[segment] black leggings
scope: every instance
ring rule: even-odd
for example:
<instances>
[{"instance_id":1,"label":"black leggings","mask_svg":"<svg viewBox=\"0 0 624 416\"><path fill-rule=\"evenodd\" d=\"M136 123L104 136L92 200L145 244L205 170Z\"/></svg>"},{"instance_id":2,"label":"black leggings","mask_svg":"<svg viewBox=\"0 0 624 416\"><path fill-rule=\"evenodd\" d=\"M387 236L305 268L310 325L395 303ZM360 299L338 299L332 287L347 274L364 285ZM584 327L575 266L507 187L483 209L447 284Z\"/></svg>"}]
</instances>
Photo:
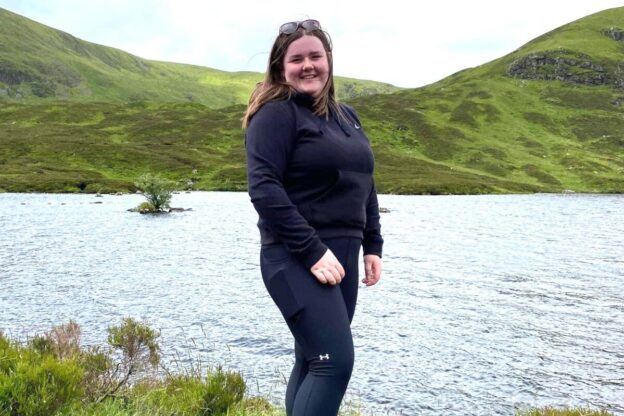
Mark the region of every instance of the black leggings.
<instances>
[{"instance_id":1,"label":"black leggings","mask_svg":"<svg viewBox=\"0 0 624 416\"><path fill-rule=\"evenodd\" d=\"M353 367L354 355L350 324L354 314L358 288L358 258L362 240L355 238L331 238L323 241L332 251L345 269L345 277L339 285L321 284L311 272L282 245L266 245L262 247L260 263L263 279L268 291L284 317L295 340L295 362L286 391L286 408L288 416L336 416L349 381Z\"/></svg>"}]
</instances>

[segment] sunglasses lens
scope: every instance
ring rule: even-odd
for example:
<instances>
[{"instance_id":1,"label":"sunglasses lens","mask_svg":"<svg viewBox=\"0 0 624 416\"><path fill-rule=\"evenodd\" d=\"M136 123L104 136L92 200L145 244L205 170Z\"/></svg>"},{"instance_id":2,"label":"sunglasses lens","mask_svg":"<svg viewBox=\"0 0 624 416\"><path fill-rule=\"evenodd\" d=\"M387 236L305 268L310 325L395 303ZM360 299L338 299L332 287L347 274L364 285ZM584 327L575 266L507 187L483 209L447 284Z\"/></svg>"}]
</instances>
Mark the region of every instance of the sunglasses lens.
<instances>
[{"instance_id":1,"label":"sunglasses lens","mask_svg":"<svg viewBox=\"0 0 624 416\"><path fill-rule=\"evenodd\" d=\"M301 27L306 31L319 30L320 28L320 24L318 20L310 19L300 22L291 22L285 23L280 26L279 33L282 34L291 34L297 31L298 28Z\"/></svg>"},{"instance_id":2,"label":"sunglasses lens","mask_svg":"<svg viewBox=\"0 0 624 416\"><path fill-rule=\"evenodd\" d=\"M297 29L298 27L298 23L296 22L288 22L280 26L279 33L282 34L290 34L294 33Z\"/></svg>"},{"instance_id":3,"label":"sunglasses lens","mask_svg":"<svg viewBox=\"0 0 624 416\"><path fill-rule=\"evenodd\" d=\"M304 21L300 23L300 26L309 31L313 30L317 30L320 29L320 25L319 21L311 19Z\"/></svg>"}]
</instances>

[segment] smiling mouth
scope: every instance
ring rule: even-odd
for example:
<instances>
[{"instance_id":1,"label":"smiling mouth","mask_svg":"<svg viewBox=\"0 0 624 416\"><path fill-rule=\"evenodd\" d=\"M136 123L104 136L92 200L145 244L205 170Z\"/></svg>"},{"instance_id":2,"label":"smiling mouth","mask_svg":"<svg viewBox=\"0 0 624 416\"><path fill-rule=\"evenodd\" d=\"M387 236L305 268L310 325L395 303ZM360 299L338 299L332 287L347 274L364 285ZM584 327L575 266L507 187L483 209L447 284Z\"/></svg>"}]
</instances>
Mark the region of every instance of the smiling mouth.
<instances>
[{"instance_id":1,"label":"smiling mouth","mask_svg":"<svg viewBox=\"0 0 624 416\"><path fill-rule=\"evenodd\" d=\"M300 78L304 79L313 79L317 77L316 75L306 75Z\"/></svg>"}]
</instances>

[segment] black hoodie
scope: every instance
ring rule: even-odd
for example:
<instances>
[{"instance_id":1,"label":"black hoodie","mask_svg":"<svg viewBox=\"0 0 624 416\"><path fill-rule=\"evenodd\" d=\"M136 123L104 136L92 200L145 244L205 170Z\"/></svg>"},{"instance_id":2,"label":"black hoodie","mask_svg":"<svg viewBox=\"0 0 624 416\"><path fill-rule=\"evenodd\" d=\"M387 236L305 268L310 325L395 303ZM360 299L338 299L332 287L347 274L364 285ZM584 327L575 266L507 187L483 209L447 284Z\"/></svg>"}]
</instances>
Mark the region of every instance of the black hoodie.
<instances>
[{"instance_id":1,"label":"black hoodie","mask_svg":"<svg viewBox=\"0 0 624 416\"><path fill-rule=\"evenodd\" d=\"M298 93L288 99L266 103L251 119L245 135L247 157L248 189L251 200L259 216L258 226L260 230L262 244L284 243L309 269L321 258L327 249L320 239L335 237L362 237L364 254L382 255L383 240L380 233L379 209L373 177L374 159L368 140L353 109L345 105L340 104L347 117L346 121L332 114L328 119L314 115L312 109L313 99L310 95Z\"/></svg>"}]
</instances>

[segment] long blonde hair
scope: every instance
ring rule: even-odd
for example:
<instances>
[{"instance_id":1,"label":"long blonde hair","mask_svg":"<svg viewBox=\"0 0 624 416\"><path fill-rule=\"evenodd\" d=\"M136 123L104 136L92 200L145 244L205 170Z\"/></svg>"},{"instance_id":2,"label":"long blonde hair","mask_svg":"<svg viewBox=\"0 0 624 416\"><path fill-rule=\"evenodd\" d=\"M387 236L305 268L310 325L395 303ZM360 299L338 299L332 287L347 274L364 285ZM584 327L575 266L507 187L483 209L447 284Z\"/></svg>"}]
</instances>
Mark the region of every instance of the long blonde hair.
<instances>
[{"instance_id":1,"label":"long blonde hair","mask_svg":"<svg viewBox=\"0 0 624 416\"><path fill-rule=\"evenodd\" d=\"M247 109L242 121L243 128L247 128L252 117L264 104L270 101L288 98L297 91L284 79L283 73L284 69L284 58L289 45L296 40L306 35L315 36L322 42L327 57L329 70L328 80L318 97L314 99L313 111L317 116L328 117L332 112L344 117L342 110L336 101L333 74L332 44L329 35L321 29L309 30L299 27L296 31L290 34L279 34L274 43L270 55L267 70L263 81L257 84L250 97Z\"/></svg>"}]
</instances>

